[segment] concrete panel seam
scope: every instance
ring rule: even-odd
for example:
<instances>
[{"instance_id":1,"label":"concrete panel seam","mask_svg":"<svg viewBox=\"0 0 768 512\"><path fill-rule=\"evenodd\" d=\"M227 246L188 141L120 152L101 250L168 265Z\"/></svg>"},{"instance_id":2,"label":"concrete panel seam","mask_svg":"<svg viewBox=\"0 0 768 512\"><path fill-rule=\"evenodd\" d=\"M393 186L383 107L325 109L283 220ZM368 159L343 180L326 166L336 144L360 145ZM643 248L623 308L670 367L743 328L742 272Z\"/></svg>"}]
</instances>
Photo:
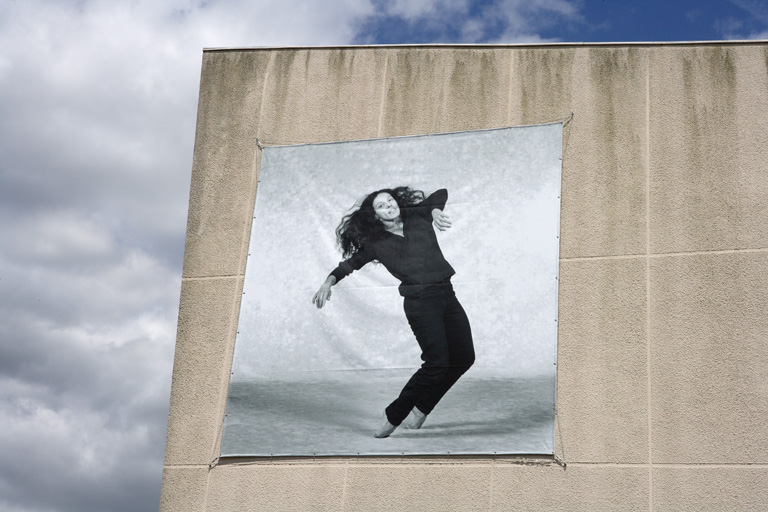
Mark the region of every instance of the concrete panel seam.
<instances>
[{"instance_id":1,"label":"concrete panel seam","mask_svg":"<svg viewBox=\"0 0 768 512\"><path fill-rule=\"evenodd\" d=\"M494 488L496 472L496 461L494 460L491 466L491 471L489 487L489 510L493 512L494 504L494 499L493 501L494 493Z\"/></svg>"},{"instance_id":2,"label":"concrete panel seam","mask_svg":"<svg viewBox=\"0 0 768 512\"><path fill-rule=\"evenodd\" d=\"M752 248L750 249L734 249L714 250L694 251L684 252L662 253L650 254L649 257L654 259L672 257L698 256L701 255L715 255L759 253L768 253L768 248Z\"/></svg>"},{"instance_id":3,"label":"concrete panel seam","mask_svg":"<svg viewBox=\"0 0 768 512\"><path fill-rule=\"evenodd\" d=\"M768 469L768 463L656 463L652 465L657 468L700 469L724 469L735 468L744 469L748 468L763 469Z\"/></svg>"},{"instance_id":4,"label":"concrete panel seam","mask_svg":"<svg viewBox=\"0 0 768 512\"><path fill-rule=\"evenodd\" d=\"M604 462L593 462L586 461L582 462L570 462L569 466L597 467L616 467L639 468L646 468L650 465L645 462L634 463Z\"/></svg>"},{"instance_id":5,"label":"concrete panel seam","mask_svg":"<svg viewBox=\"0 0 768 512\"><path fill-rule=\"evenodd\" d=\"M721 462L715 463L655 463L651 464L643 463L621 463L599 462L569 462L569 466L598 467L613 467L642 468L652 466L655 468L675 468L686 469L699 468L703 469L734 468L747 468L768 469L768 463L725 463Z\"/></svg>"},{"instance_id":6,"label":"concrete panel seam","mask_svg":"<svg viewBox=\"0 0 768 512\"><path fill-rule=\"evenodd\" d=\"M641 259L645 258L656 259L676 257L685 257L707 255L752 254L768 253L768 248L754 248L750 249L737 249L717 250L695 251L683 252L627 255L588 256L572 257L564 257L559 260L561 263L585 261L620 260Z\"/></svg>"},{"instance_id":7,"label":"concrete panel seam","mask_svg":"<svg viewBox=\"0 0 768 512\"><path fill-rule=\"evenodd\" d=\"M620 255L598 256L569 257L560 258L560 262L592 261L613 260L622 260L639 259L643 259L648 256L644 254L640 254L638 255Z\"/></svg>"},{"instance_id":8,"label":"concrete panel seam","mask_svg":"<svg viewBox=\"0 0 768 512\"><path fill-rule=\"evenodd\" d=\"M645 102L645 165L646 170L645 183L646 256L645 261L646 265L646 340L647 406L648 450L648 503L649 511L653 512L653 464L652 457L653 453L652 424L652 386L651 363L652 359L651 348L651 322L650 303L651 299L650 258L651 249L650 244L651 239L650 226L650 130L650 59L648 51L645 55L646 66L645 87L646 91Z\"/></svg>"},{"instance_id":9,"label":"concrete panel seam","mask_svg":"<svg viewBox=\"0 0 768 512\"><path fill-rule=\"evenodd\" d=\"M512 124L512 114L513 116L512 107L512 99L513 93L512 80L514 69L514 59L515 55L514 52L509 52L509 61L508 77L507 105L507 124Z\"/></svg>"},{"instance_id":10,"label":"concrete panel seam","mask_svg":"<svg viewBox=\"0 0 768 512\"><path fill-rule=\"evenodd\" d=\"M224 279L239 279L244 277L244 274L229 274L225 275L204 276L196 277L182 277L182 282L210 281Z\"/></svg>"},{"instance_id":11,"label":"concrete panel seam","mask_svg":"<svg viewBox=\"0 0 768 512\"><path fill-rule=\"evenodd\" d=\"M349 464L347 464L344 471L344 476L343 481L341 501L341 508L342 512L346 512L348 480Z\"/></svg>"},{"instance_id":12,"label":"concrete panel seam","mask_svg":"<svg viewBox=\"0 0 768 512\"><path fill-rule=\"evenodd\" d=\"M467 464L463 463L443 464L417 463L391 463L371 464L349 463L348 466L354 468L363 468L375 466L378 467L394 467L401 468L405 467L414 468L424 467L445 466L454 466L464 468L487 468L492 467L493 463L490 460L488 463L482 464ZM538 467L544 464L527 464L519 463L518 465L536 466ZM551 464L545 464L551 466L557 466L553 463Z\"/></svg>"}]
</instances>

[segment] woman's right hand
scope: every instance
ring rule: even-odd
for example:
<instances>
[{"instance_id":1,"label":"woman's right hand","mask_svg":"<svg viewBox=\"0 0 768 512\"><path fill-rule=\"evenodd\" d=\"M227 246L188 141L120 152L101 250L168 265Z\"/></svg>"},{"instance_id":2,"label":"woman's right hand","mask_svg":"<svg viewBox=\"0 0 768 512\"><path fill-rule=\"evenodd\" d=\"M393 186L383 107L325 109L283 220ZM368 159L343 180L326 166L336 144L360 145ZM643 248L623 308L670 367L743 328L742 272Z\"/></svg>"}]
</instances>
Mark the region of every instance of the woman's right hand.
<instances>
[{"instance_id":1,"label":"woman's right hand","mask_svg":"<svg viewBox=\"0 0 768 512\"><path fill-rule=\"evenodd\" d=\"M335 277L329 276L323 284L319 289L313 296L312 303L316 305L319 310L324 306L326 302L330 301L331 293L331 287L336 281Z\"/></svg>"}]
</instances>

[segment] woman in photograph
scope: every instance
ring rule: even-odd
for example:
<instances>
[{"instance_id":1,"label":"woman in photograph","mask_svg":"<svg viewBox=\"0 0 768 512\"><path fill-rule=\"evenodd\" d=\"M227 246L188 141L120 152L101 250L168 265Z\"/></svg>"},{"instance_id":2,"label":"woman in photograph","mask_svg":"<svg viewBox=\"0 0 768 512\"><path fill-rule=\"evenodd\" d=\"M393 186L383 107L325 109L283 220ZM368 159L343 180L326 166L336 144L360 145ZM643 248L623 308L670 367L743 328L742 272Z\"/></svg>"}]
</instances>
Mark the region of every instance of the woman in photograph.
<instances>
[{"instance_id":1,"label":"woman in photograph","mask_svg":"<svg viewBox=\"0 0 768 512\"><path fill-rule=\"evenodd\" d=\"M419 429L438 402L474 362L474 349L469 321L463 308L456 298L450 280L455 271L442 255L433 226L443 231L451 227L450 218L443 212L449 195L445 189L438 190L425 199L423 192L406 187L374 191L364 199L359 208L344 217L335 232L344 260L333 270L313 297L312 302L320 309L330 300L332 286L354 271L373 261L378 261L400 282L399 291L404 298L405 314L422 352L423 364L409 380L398 397L385 409L383 422L374 435L378 438L386 438L398 427Z\"/></svg>"}]
</instances>

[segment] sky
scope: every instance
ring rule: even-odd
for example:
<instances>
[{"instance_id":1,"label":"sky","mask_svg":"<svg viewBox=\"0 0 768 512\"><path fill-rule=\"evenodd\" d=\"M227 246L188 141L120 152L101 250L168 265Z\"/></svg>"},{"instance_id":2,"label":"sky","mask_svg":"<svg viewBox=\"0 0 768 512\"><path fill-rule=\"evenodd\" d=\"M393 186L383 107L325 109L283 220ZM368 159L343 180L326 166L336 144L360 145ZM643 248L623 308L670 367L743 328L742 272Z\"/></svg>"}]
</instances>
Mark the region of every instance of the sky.
<instances>
[{"instance_id":1,"label":"sky","mask_svg":"<svg viewBox=\"0 0 768 512\"><path fill-rule=\"evenodd\" d=\"M617 0L326 0L313 2L292 0L0 0L0 433L0 510L11 512L153 511L159 503L182 265L202 49L212 47L425 43L608 42L768 39L768 0L631 1Z\"/></svg>"}]
</instances>

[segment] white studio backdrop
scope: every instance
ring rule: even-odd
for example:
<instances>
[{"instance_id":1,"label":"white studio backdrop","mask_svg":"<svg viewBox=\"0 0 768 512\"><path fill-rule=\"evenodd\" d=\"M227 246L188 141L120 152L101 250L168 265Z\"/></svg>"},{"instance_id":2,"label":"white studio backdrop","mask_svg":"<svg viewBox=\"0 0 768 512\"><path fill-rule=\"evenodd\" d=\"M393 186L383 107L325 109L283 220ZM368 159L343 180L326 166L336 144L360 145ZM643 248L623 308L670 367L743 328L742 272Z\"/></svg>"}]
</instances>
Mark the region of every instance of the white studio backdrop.
<instances>
[{"instance_id":1,"label":"white studio backdrop","mask_svg":"<svg viewBox=\"0 0 768 512\"><path fill-rule=\"evenodd\" d=\"M562 123L423 136L292 146L264 146L233 364L221 455L377 454L378 453L553 453ZM409 376L421 364L419 347L403 312L399 283L381 264L369 264L334 285L331 302L319 310L311 302L313 294L342 259L334 231L344 215L372 191L406 185L429 194L439 189L448 189L447 213L453 226L445 232L436 231L445 258L457 272L450 281L470 320L477 362L446 396L476 400L514 395L514 387L540 406L537 427L519 426L515 433L475 426L472 432L484 432L478 444L459 439L457 447L437 439L433 449L424 442L426 429L376 440L353 427L345 434L341 414L357 415L362 425L370 410L376 413L368 422L373 430L387 401L376 403L378 391L393 399ZM447 416L461 428L461 403ZM324 433L322 417L334 418L333 433ZM263 433L265 425L283 425L282 432ZM482 415L497 407L508 407L497 400L486 405ZM492 393L477 382L493 383Z\"/></svg>"}]
</instances>

